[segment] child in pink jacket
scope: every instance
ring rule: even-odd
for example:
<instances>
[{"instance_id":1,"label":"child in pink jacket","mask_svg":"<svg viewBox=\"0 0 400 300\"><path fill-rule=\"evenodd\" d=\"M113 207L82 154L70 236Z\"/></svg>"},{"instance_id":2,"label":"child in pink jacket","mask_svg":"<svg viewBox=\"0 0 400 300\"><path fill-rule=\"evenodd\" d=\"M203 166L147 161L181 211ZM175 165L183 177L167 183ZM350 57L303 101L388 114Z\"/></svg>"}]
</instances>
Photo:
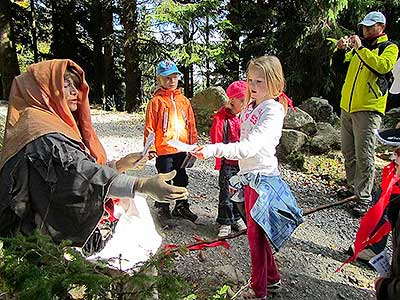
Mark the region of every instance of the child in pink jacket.
<instances>
[{"instance_id":1,"label":"child in pink jacket","mask_svg":"<svg viewBox=\"0 0 400 300\"><path fill-rule=\"evenodd\" d=\"M239 115L243 107L244 100L246 95L247 83L244 81L235 81L229 85L226 91L229 101L219 109L217 113L212 116L214 120L210 131L211 143L232 143L240 141L240 120ZM238 161L224 158L216 158L215 170L219 170L219 200L217 222L220 226L218 235L219 239L230 235L232 231L232 227L239 231L243 231L247 229L245 224L239 213L237 208L232 201L229 189L229 181L231 177L237 174L239 170Z\"/></svg>"}]
</instances>

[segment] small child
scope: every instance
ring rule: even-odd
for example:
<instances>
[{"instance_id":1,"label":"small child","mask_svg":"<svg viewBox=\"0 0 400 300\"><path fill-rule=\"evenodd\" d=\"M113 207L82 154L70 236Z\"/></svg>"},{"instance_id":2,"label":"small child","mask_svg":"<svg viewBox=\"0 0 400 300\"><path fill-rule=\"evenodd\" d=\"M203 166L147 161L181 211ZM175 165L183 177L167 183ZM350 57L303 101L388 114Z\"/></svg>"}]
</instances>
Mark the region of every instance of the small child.
<instances>
[{"instance_id":1,"label":"small child","mask_svg":"<svg viewBox=\"0 0 400 300\"><path fill-rule=\"evenodd\" d=\"M352 250L352 257L348 259L345 263L349 263L357 258L361 260L366 253L379 253L385 249L389 234L392 232L392 248L393 252L390 270L385 274L380 274L375 280L376 300L396 300L400 299L400 187L399 183L400 177L400 128L390 129L377 133L378 140L384 144L397 147L393 153L393 158L391 162L383 168L379 194L375 198L374 204L366 213L361 220L360 224Z\"/></svg>"},{"instance_id":2,"label":"small child","mask_svg":"<svg viewBox=\"0 0 400 300\"><path fill-rule=\"evenodd\" d=\"M216 114L212 116L214 118L210 133L211 143L223 143L223 144L238 142L240 139L240 119L238 115L242 110L248 84L244 81L235 81L228 86L226 93L229 99L227 103L220 108ZM247 228L237 208L231 200L229 189L229 182L230 178L239 172L239 168L238 161L228 159L224 158L216 158L215 170L219 170L219 200L217 222L220 226L218 236L220 238L226 237L231 234L233 225L239 231L245 231Z\"/></svg>"},{"instance_id":3,"label":"small child","mask_svg":"<svg viewBox=\"0 0 400 300\"><path fill-rule=\"evenodd\" d=\"M169 145L168 141L175 139L188 144L196 144L198 137L195 122L194 114L190 102L181 92L177 87L179 78L182 73L178 69L174 62L167 60L163 60L158 65L156 70L158 86L153 97L148 104L146 111L144 134L144 144L150 132L155 132L155 142L149 153L149 159L156 157L156 168L159 173L167 173L173 170L178 171L172 181L174 186L187 187L188 183L188 177L185 168L181 167L186 157L187 152L180 152L175 148ZM190 210L188 199L177 201L172 212L172 216L184 218L195 222L198 216ZM167 220L171 219L171 213L169 209L169 203L159 202L155 202L158 218L162 226L172 226Z\"/></svg>"},{"instance_id":4,"label":"small child","mask_svg":"<svg viewBox=\"0 0 400 300\"><path fill-rule=\"evenodd\" d=\"M242 294L244 299L255 299L260 300L267 299L267 293L273 293L279 291L281 287L280 275L272 253L271 244L277 251L287 242L291 234L302 221L302 211L298 208L297 203L288 186L281 178L275 153L281 136L284 118L289 100L283 92L285 84L281 63L275 56L263 56L249 61L247 72L247 85L246 101L247 107L241 112L241 131L240 142L224 144L220 143L198 147L191 153L201 160L210 157L224 157L228 159L238 159L240 170L238 174L244 193L247 227L247 234L251 257L251 288Z\"/></svg>"}]
</instances>

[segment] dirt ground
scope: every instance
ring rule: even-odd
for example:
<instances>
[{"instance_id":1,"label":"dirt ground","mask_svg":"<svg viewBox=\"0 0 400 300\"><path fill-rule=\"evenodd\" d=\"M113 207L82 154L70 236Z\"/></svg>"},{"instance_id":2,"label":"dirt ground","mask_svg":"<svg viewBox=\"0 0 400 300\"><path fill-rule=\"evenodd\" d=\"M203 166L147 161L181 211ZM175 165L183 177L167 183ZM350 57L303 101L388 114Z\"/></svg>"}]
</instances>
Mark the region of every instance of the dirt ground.
<instances>
[{"instance_id":1,"label":"dirt ground","mask_svg":"<svg viewBox=\"0 0 400 300\"><path fill-rule=\"evenodd\" d=\"M373 283L376 273L366 265L357 262L346 266L341 272L334 272L347 257L346 250L352 243L358 226L359 220L352 217L347 206L341 206L324 210L304 217L305 221L295 232L290 242L275 256L282 276L283 288L281 293L268 299L303 300L340 299L357 300L374 299ZM222 284L229 284L235 292L248 280L250 273L250 260L246 235L229 240L230 250L221 247L208 249L201 255L196 251L184 256L176 257L174 270L188 281L192 286L199 299L209 299ZM215 239L218 230L215 223L218 201L218 174L213 168L213 159L204 161L197 161L194 167L188 170L191 209L199 215L198 225L186 220L178 219L173 220L175 226L171 228L161 228L155 219L158 229L164 240L164 244L188 244L193 242L196 235L206 239ZM142 149L143 120L141 116L122 113L108 113L94 110L93 117L95 127L110 159L117 158L125 154ZM286 166L281 164L281 173L295 194L300 207L306 209L337 201L335 187L329 179L301 172L292 171ZM150 161L137 175L142 176L156 174L154 161ZM147 201L155 218L152 200ZM208 141L205 135L200 139L203 143Z\"/></svg>"}]
</instances>

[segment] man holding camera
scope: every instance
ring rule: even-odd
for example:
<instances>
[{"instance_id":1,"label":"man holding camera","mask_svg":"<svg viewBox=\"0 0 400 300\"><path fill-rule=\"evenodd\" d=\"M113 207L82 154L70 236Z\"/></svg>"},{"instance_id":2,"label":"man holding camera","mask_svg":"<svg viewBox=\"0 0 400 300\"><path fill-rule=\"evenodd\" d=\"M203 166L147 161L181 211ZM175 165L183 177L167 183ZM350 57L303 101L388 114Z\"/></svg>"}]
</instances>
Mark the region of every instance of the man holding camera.
<instances>
[{"instance_id":1,"label":"man holding camera","mask_svg":"<svg viewBox=\"0 0 400 300\"><path fill-rule=\"evenodd\" d=\"M382 13L374 11L367 14L359 24L362 26L362 37L355 35L339 39L337 43L337 50L334 54L333 59L334 65L340 70L346 70L346 76L341 95L341 146L345 161L345 167L348 187L350 192L354 194L358 200L353 208L353 216L360 217L364 215L370 203L375 171L375 141L374 130L380 127L381 119L385 112L389 81L386 74L390 72L396 62L399 50L395 44L388 41L388 36L384 33L386 22L386 18Z\"/></svg>"}]
</instances>

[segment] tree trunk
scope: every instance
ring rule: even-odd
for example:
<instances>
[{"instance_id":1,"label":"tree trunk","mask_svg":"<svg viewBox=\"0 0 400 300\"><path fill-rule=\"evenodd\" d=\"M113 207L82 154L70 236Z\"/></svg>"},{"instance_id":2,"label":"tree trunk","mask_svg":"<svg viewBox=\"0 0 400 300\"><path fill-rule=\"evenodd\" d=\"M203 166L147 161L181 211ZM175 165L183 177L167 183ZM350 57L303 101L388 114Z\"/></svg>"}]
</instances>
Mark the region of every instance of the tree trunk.
<instances>
[{"instance_id":1,"label":"tree trunk","mask_svg":"<svg viewBox=\"0 0 400 300\"><path fill-rule=\"evenodd\" d=\"M237 26L240 26L240 17L239 13L240 5L240 0L231 0L228 6L228 20L232 23L233 28L227 29L226 33L229 39L229 46L228 53L227 57L229 58L226 63L226 69L231 71L230 72L231 81L234 81L239 79L239 59L234 59L233 56L235 55L239 55L239 47L240 31Z\"/></svg>"},{"instance_id":2,"label":"tree trunk","mask_svg":"<svg viewBox=\"0 0 400 300\"><path fill-rule=\"evenodd\" d=\"M113 54L114 49L114 45L113 32L114 34L113 24L112 1L107 0L108 3L103 6L103 27L102 34L103 32L104 66L104 76L103 80L105 89L104 89L106 101L105 109L108 110L115 108L116 104L116 91L115 87L116 83L115 74Z\"/></svg>"},{"instance_id":3,"label":"tree trunk","mask_svg":"<svg viewBox=\"0 0 400 300\"><path fill-rule=\"evenodd\" d=\"M193 65L190 65L182 67L182 71L184 79L183 86L184 84L184 93L186 97L191 98L193 97L193 80L192 76L193 72ZM190 40L189 27L188 25L187 28L183 27L183 41L184 45L188 45ZM186 50L190 58L191 54L191 49L188 47Z\"/></svg>"},{"instance_id":4,"label":"tree trunk","mask_svg":"<svg viewBox=\"0 0 400 300\"><path fill-rule=\"evenodd\" d=\"M52 51L55 58L66 58L71 59L77 62L81 62L79 50L80 46L77 38L76 27L76 0L52 0L52 20L53 32Z\"/></svg>"},{"instance_id":5,"label":"tree trunk","mask_svg":"<svg viewBox=\"0 0 400 300\"><path fill-rule=\"evenodd\" d=\"M37 38L36 24L35 11L35 0L30 0L31 18L31 22L32 26L31 30L32 38L32 45L34 56L34 62L37 63L38 61L38 57Z\"/></svg>"},{"instance_id":6,"label":"tree trunk","mask_svg":"<svg viewBox=\"0 0 400 300\"><path fill-rule=\"evenodd\" d=\"M208 54L206 57L206 87L208 88L210 85L210 60ZM209 18L207 15L206 20L206 29L205 27L206 35L206 48L209 49L210 33L209 22Z\"/></svg>"},{"instance_id":7,"label":"tree trunk","mask_svg":"<svg viewBox=\"0 0 400 300\"><path fill-rule=\"evenodd\" d=\"M14 32L13 28L11 4L10 0L0 0L0 73L2 90L1 93L0 98L8 98L12 82L14 77L20 74L17 55L15 49Z\"/></svg>"},{"instance_id":8,"label":"tree trunk","mask_svg":"<svg viewBox=\"0 0 400 300\"><path fill-rule=\"evenodd\" d=\"M141 73L139 67L139 52L135 43L136 43L138 35L137 30L137 0L122 0L122 22L124 27L125 33L124 53L125 59L125 72L126 94L125 98L126 108L125 108L128 112L132 112L138 109L141 103Z\"/></svg>"},{"instance_id":9,"label":"tree trunk","mask_svg":"<svg viewBox=\"0 0 400 300\"><path fill-rule=\"evenodd\" d=\"M103 50L102 31L102 6L100 0L94 0L92 6L92 12L91 10L92 17L92 24L91 34L93 41L93 60L94 66L93 89L93 95L94 103L101 105L103 108L105 103L104 94L103 82L104 78L104 66L102 48Z\"/></svg>"}]
</instances>

